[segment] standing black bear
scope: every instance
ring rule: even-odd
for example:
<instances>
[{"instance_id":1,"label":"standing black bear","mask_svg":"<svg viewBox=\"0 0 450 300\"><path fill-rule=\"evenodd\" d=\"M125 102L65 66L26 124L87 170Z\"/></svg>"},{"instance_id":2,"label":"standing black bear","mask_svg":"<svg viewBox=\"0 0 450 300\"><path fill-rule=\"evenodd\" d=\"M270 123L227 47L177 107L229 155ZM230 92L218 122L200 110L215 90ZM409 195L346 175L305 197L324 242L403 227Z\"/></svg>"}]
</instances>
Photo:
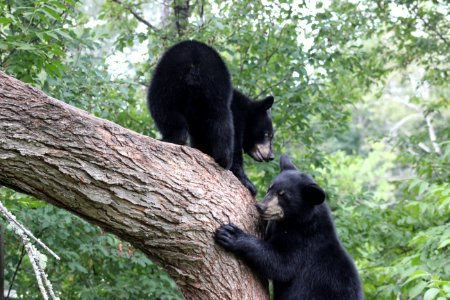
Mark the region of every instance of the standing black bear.
<instances>
[{"instance_id":1,"label":"standing black bear","mask_svg":"<svg viewBox=\"0 0 450 300\"><path fill-rule=\"evenodd\" d=\"M363 299L363 290L358 273L351 258L341 244L337 236L328 206L325 201L325 193L308 175L298 172L287 156L283 155L280 160L281 172L272 183L263 201L257 204L258 209L264 219L270 220L264 241L245 233L233 224L223 225L216 231L216 242L238 256L257 272L266 278L273 280L274 292L274 299L291 300L297 299L318 300L346 300Z\"/></svg>"},{"instance_id":2,"label":"standing black bear","mask_svg":"<svg viewBox=\"0 0 450 300\"><path fill-rule=\"evenodd\" d=\"M216 51L205 44L195 41L184 41L168 49L159 62L154 73L148 94L148 105L152 116L163 137L162 141L185 145L189 134L191 146L196 148L211 156L223 167L231 170L240 181L255 195L256 189L246 176L243 167L242 149L256 161L268 161L273 159L272 147L273 129L269 112L274 100L271 96L261 101L254 102L233 88L228 70L223 61Z\"/></svg>"}]
</instances>

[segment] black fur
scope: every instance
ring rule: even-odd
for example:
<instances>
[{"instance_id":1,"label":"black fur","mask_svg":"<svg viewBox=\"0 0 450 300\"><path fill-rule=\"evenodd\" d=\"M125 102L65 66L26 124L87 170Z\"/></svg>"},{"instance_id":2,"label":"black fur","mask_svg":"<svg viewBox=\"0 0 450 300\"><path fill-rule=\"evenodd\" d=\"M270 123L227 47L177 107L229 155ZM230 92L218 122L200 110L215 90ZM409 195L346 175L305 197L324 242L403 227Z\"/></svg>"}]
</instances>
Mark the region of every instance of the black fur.
<instances>
[{"instance_id":1,"label":"black fur","mask_svg":"<svg viewBox=\"0 0 450 300\"><path fill-rule=\"evenodd\" d=\"M258 209L265 219L270 219L266 232L265 240L261 240L244 232L233 224L223 225L216 232L215 240L222 246L242 259L259 274L273 281L275 300L292 300L296 299L321 300L358 300L363 299L362 285L356 268L351 258L341 244L337 236L328 206L325 201L325 193L309 176L297 171L286 155L280 159L281 173L276 177L263 201L257 204ZM269 205L277 199L278 206Z\"/></svg>"},{"instance_id":2,"label":"black fur","mask_svg":"<svg viewBox=\"0 0 450 300\"><path fill-rule=\"evenodd\" d=\"M273 97L268 97L261 101L254 102L233 88L228 70L222 59L214 49L202 43L195 41L184 41L168 49L159 62L154 73L147 97L150 112L157 126L163 137L163 141L184 145L189 137L192 146L211 156L223 167L231 170L246 187L255 195L256 189L246 176L243 167L243 150L259 161L274 159L272 152L262 154L255 149L256 145L265 142L271 145L273 134L272 124L268 111L273 103Z\"/></svg>"}]
</instances>

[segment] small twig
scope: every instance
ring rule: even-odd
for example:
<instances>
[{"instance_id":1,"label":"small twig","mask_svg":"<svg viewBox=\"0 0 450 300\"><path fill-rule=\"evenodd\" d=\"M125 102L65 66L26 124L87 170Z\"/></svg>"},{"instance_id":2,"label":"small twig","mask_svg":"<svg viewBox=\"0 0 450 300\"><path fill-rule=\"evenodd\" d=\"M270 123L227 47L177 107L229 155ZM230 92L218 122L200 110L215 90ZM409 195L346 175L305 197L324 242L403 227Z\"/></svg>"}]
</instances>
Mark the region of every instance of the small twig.
<instances>
[{"instance_id":1,"label":"small twig","mask_svg":"<svg viewBox=\"0 0 450 300\"><path fill-rule=\"evenodd\" d=\"M128 5L124 5L122 1L118 0L111 0L111 1L124 6L124 8L130 12L137 20L144 24L151 29L157 32L159 32L159 30L147 21L141 16L137 13Z\"/></svg>"},{"instance_id":2,"label":"small twig","mask_svg":"<svg viewBox=\"0 0 450 300\"><path fill-rule=\"evenodd\" d=\"M426 145L424 143L420 142L418 145L418 147L422 149L424 151L428 153L432 153L431 152L430 148Z\"/></svg>"},{"instance_id":3,"label":"small twig","mask_svg":"<svg viewBox=\"0 0 450 300\"><path fill-rule=\"evenodd\" d=\"M60 260L60 257L50 249L43 243L37 238L26 228L16 220L14 216L3 206L1 202L0 203L0 210L7 219L9 222L13 223L29 237L37 243L43 248L47 251L58 260Z\"/></svg>"},{"instance_id":4,"label":"small twig","mask_svg":"<svg viewBox=\"0 0 450 300\"><path fill-rule=\"evenodd\" d=\"M418 9L419 11L419 6L418 2L417 2L413 5L412 10L407 10L412 14L418 19L422 21L426 28L427 28L433 32L446 44L448 44L448 40L443 35L437 28L432 26L424 17L419 14Z\"/></svg>"},{"instance_id":5,"label":"small twig","mask_svg":"<svg viewBox=\"0 0 450 300\"><path fill-rule=\"evenodd\" d=\"M280 80L279 81L269 85L269 86L260 92L255 98L256 99L257 99L266 93L274 87L279 85L283 83L289 79L292 73L289 73Z\"/></svg>"},{"instance_id":6,"label":"small twig","mask_svg":"<svg viewBox=\"0 0 450 300\"><path fill-rule=\"evenodd\" d=\"M42 295L45 300L49 299L47 294L50 294L51 299L60 300L55 294L51 282L48 280L47 275L44 270L44 266L40 257L41 253L37 250L35 246L30 243L27 236L21 236L22 241L25 246L25 248L30 259L30 262L33 268L38 285Z\"/></svg>"},{"instance_id":7,"label":"small twig","mask_svg":"<svg viewBox=\"0 0 450 300\"><path fill-rule=\"evenodd\" d=\"M17 274L23 260L23 258L25 255L25 247L26 246L22 245L22 248L19 261L18 262L12 278L10 282L10 283L7 296L6 295L6 299L9 299L11 290L12 290L13 285Z\"/></svg>"},{"instance_id":8,"label":"small twig","mask_svg":"<svg viewBox=\"0 0 450 300\"><path fill-rule=\"evenodd\" d=\"M44 244L40 240L33 236L30 231L17 221L14 215L10 213L0 201L0 211L5 218L9 221L13 232L17 234L22 242L24 248L28 255L38 284L39 289L44 299L45 300L49 299L49 295L52 300L60 300L55 294L51 283L48 279L47 275L44 270L45 266L43 260L44 257L35 246L31 243L30 238L36 242L59 260L59 257Z\"/></svg>"}]
</instances>

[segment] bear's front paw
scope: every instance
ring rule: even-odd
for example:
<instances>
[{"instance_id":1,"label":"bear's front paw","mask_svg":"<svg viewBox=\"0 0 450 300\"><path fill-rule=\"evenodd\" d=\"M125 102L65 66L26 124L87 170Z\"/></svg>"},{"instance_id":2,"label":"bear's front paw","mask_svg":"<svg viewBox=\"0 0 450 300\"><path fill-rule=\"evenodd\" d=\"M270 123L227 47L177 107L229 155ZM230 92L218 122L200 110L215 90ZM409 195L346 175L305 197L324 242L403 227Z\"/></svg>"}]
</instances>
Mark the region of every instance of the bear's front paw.
<instances>
[{"instance_id":1,"label":"bear's front paw","mask_svg":"<svg viewBox=\"0 0 450 300\"><path fill-rule=\"evenodd\" d=\"M217 243L227 250L232 251L236 249L238 238L244 234L244 232L234 224L229 224L225 225L222 225L216 230L215 235L215 239L216 243Z\"/></svg>"},{"instance_id":2,"label":"bear's front paw","mask_svg":"<svg viewBox=\"0 0 450 300\"><path fill-rule=\"evenodd\" d=\"M249 180L246 178L242 180L241 179L242 184L248 189L253 197L257 194L257 189L253 183Z\"/></svg>"}]
</instances>

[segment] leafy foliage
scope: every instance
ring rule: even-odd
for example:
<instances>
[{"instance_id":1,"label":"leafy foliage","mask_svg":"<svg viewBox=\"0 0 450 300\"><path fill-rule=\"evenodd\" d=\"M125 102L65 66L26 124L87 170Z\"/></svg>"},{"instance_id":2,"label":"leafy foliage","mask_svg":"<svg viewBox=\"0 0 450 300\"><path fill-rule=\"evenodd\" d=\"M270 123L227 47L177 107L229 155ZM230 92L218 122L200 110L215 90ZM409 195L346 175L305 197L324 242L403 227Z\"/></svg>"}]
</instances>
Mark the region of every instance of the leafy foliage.
<instances>
[{"instance_id":1,"label":"leafy foliage","mask_svg":"<svg viewBox=\"0 0 450 300\"><path fill-rule=\"evenodd\" d=\"M164 271L152 263L149 259L126 243L120 241L113 236L105 233L77 217L50 205L46 205L24 196L19 198L21 202L38 204L26 209L15 201L19 196L15 196L16 199L7 200L6 204L10 205L18 218L53 250L61 256L61 260L48 259L46 268L55 290L61 292L61 298L70 299L179 299L178 293L173 282ZM24 262L20 266L14 286L20 298L27 299L40 299L41 295L38 291L28 258L24 258ZM6 266L8 283L11 283L12 273L16 268L23 251L20 241L10 232L6 230ZM9 199L8 195L3 194L2 199Z\"/></svg>"},{"instance_id":2,"label":"leafy foliage","mask_svg":"<svg viewBox=\"0 0 450 300\"><path fill-rule=\"evenodd\" d=\"M275 96L273 119L276 130L274 143L275 153L289 152L301 169L314 175L326 189L341 239L354 257L363 279L367 299L445 299L450 297L450 217L450 153L449 108L450 4L444 0L416 1L395 0L304 2L292 1L198 1L191 3L188 21L181 37L175 26L176 16L159 1L53 1L0 1L0 64L3 70L46 91L50 95L151 137L159 137L145 108L145 85L149 82L152 70L166 48L183 39L197 39L213 45L225 59L236 87L257 100L271 93ZM167 275L140 254L95 227L28 197L3 189L1 199L28 225L65 258L60 264L49 261L50 275L65 299L133 298L175 299L180 297ZM246 169L262 193L278 171L277 162L258 164L246 158ZM27 300L37 293L30 269L22 265L15 286ZM7 277L10 279L20 252L8 251ZM16 249L17 241L8 238L8 249ZM116 58L125 62L118 65Z\"/></svg>"}]
</instances>

